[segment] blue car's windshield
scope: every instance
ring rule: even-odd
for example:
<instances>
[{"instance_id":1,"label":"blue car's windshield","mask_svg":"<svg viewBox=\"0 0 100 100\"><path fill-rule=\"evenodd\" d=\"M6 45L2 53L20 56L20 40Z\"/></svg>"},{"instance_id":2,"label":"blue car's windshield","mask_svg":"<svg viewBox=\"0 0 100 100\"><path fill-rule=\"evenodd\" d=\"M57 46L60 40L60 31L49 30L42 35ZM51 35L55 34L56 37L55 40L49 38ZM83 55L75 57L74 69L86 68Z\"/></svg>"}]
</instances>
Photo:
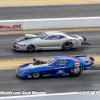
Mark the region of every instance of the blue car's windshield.
<instances>
[{"instance_id":1,"label":"blue car's windshield","mask_svg":"<svg viewBox=\"0 0 100 100\"><path fill-rule=\"evenodd\" d=\"M51 66L55 64L57 60L54 58L52 58L48 60L47 63L47 64Z\"/></svg>"}]
</instances>

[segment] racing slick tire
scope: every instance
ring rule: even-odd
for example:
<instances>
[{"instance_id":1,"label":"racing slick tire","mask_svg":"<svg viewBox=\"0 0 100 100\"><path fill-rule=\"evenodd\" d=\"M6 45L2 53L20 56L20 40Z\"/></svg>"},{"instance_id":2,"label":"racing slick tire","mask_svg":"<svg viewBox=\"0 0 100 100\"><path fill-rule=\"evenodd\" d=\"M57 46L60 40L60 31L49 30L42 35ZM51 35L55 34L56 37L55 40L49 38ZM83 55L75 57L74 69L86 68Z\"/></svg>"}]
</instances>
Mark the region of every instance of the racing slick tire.
<instances>
[{"instance_id":1,"label":"racing slick tire","mask_svg":"<svg viewBox=\"0 0 100 100\"><path fill-rule=\"evenodd\" d=\"M30 45L27 47L27 51L31 52L35 50L35 46L34 45Z\"/></svg>"},{"instance_id":2,"label":"racing slick tire","mask_svg":"<svg viewBox=\"0 0 100 100\"><path fill-rule=\"evenodd\" d=\"M83 72L83 68L81 67L73 67L75 68L71 68L70 75L73 76L78 76Z\"/></svg>"},{"instance_id":3,"label":"racing slick tire","mask_svg":"<svg viewBox=\"0 0 100 100\"><path fill-rule=\"evenodd\" d=\"M72 43L70 42L66 42L62 45L62 49L65 51L72 48Z\"/></svg>"},{"instance_id":4,"label":"racing slick tire","mask_svg":"<svg viewBox=\"0 0 100 100\"><path fill-rule=\"evenodd\" d=\"M40 73L38 72L34 72L36 73L33 73L32 77L33 75L33 78L39 78L40 77Z\"/></svg>"}]
</instances>

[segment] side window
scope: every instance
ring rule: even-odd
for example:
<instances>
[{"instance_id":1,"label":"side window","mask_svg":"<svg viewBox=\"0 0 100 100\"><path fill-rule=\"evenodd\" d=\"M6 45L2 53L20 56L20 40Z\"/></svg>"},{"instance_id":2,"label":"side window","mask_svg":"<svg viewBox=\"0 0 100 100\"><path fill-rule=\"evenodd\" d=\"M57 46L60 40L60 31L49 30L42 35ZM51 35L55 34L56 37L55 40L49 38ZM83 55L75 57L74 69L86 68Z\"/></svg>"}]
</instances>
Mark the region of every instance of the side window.
<instances>
[{"instance_id":1,"label":"side window","mask_svg":"<svg viewBox=\"0 0 100 100\"><path fill-rule=\"evenodd\" d=\"M61 39L66 37L61 35L60 38Z\"/></svg>"},{"instance_id":2,"label":"side window","mask_svg":"<svg viewBox=\"0 0 100 100\"><path fill-rule=\"evenodd\" d=\"M45 40L51 40L51 36L48 36L50 37L45 38Z\"/></svg>"},{"instance_id":3,"label":"side window","mask_svg":"<svg viewBox=\"0 0 100 100\"><path fill-rule=\"evenodd\" d=\"M63 61L59 61L57 64L57 66L66 65L68 64L68 61L66 60L61 60Z\"/></svg>"},{"instance_id":4,"label":"side window","mask_svg":"<svg viewBox=\"0 0 100 100\"><path fill-rule=\"evenodd\" d=\"M61 36L59 35L52 35L54 36L50 36L45 39L46 40L56 40L61 39Z\"/></svg>"},{"instance_id":5,"label":"side window","mask_svg":"<svg viewBox=\"0 0 100 100\"><path fill-rule=\"evenodd\" d=\"M55 36L51 36L51 37L52 40L56 40L58 38Z\"/></svg>"}]
</instances>

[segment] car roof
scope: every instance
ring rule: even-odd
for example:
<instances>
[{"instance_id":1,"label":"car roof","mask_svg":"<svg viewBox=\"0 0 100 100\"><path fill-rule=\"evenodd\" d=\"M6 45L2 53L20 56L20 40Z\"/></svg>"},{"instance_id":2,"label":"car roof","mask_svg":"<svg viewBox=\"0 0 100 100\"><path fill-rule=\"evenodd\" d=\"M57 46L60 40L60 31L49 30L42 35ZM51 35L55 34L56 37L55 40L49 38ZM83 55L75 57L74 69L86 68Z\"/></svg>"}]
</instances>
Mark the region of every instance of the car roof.
<instances>
[{"instance_id":1,"label":"car roof","mask_svg":"<svg viewBox=\"0 0 100 100\"><path fill-rule=\"evenodd\" d=\"M57 60L64 60L73 59L73 57L71 56L55 56L53 57Z\"/></svg>"},{"instance_id":2,"label":"car roof","mask_svg":"<svg viewBox=\"0 0 100 100\"><path fill-rule=\"evenodd\" d=\"M58 31L47 31L45 32L48 36L55 35L65 35L65 33Z\"/></svg>"}]
</instances>

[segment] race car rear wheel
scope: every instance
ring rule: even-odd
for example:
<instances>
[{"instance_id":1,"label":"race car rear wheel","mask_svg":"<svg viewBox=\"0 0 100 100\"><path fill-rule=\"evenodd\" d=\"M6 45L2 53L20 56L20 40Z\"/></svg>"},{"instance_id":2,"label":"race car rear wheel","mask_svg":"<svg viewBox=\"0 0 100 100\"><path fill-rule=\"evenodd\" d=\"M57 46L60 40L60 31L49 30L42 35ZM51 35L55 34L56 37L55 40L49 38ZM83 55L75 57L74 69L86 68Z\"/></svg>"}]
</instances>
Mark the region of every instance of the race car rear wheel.
<instances>
[{"instance_id":1,"label":"race car rear wheel","mask_svg":"<svg viewBox=\"0 0 100 100\"><path fill-rule=\"evenodd\" d=\"M78 76L82 73L83 69L82 67L75 67L71 69L70 74L70 75L74 76Z\"/></svg>"},{"instance_id":2,"label":"race car rear wheel","mask_svg":"<svg viewBox=\"0 0 100 100\"><path fill-rule=\"evenodd\" d=\"M62 49L65 51L72 48L72 43L70 42L66 42L62 45Z\"/></svg>"},{"instance_id":3,"label":"race car rear wheel","mask_svg":"<svg viewBox=\"0 0 100 100\"><path fill-rule=\"evenodd\" d=\"M40 73L38 72L34 72L36 73L33 73L32 77L33 75L33 78L39 78L40 77Z\"/></svg>"},{"instance_id":4,"label":"race car rear wheel","mask_svg":"<svg viewBox=\"0 0 100 100\"><path fill-rule=\"evenodd\" d=\"M31 52L35 50L35 46L34 45L30 45L27 47L27 51Z\"/></svg>"}]
</instances>

